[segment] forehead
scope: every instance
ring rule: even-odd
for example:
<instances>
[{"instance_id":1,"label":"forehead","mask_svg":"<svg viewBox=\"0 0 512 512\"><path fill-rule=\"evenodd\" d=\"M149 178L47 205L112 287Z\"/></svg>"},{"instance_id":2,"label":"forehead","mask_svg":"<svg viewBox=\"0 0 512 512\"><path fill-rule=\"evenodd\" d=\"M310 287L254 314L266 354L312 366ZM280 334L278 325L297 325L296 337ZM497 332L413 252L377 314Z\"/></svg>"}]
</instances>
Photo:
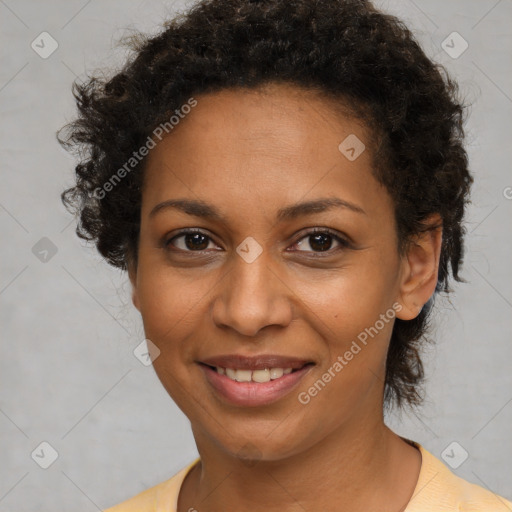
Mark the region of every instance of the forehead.
<instances>
[{"instance_id":1,"label":"forehead","mask_svg":"<svg viewBox=\"0 0 512 512\"><path fill-rule=\"evenodd\" d=\"M285 204L322 197L335 196L359 205L366 204L372 209L388 199L381 197L383 189L372 174L371 143L369 131L361 121L343 114L341 109L315 91L309 91L282 84L272 84L260 89L228 89L195 97L197 104L149 154L146 164L143 194L143 215L160 202L183 196L218 204L220 210L232 207L241 213L250 209L258 211L265 207L278 210Z\"/></svg>"},{"instance_id":2,"label":"forehead","mask_svg":"<svg viewBox=\"0 0 512 512\"><path fill-rule=\"evenodd\" d=\"M224 89L217 92L195 96L197 106L186 115L182 115L180 120L174 115L176 123L169 135L159 145L160 150L169 145L182 146L184 150L202 145L209 149L214 145L218 146L220 156L228 156L232 158L239 154L244 159L251 154L255 154L261 157L275 156L282 159L287 152L291 156L296 155L298 150L304 153L322 149L334 143L334 149L337 149L336 141L344 134L357 132L361 138L368 138L366 125L349 114L349 108L315 90L306 90L289 84L271 83L255 89L241 88Z\"/></svg>"}]
</instances>

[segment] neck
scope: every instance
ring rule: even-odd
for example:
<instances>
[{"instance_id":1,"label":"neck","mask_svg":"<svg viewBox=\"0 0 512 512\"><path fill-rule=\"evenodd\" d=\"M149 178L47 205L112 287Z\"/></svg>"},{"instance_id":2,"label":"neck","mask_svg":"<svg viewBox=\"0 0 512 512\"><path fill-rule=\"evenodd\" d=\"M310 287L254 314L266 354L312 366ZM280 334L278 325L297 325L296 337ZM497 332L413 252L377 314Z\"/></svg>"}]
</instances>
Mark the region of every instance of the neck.
<instances>
[{"instance_id":1,"label":"neck","mask_svg":"<svg viewBox=\"0 0 512 512\"><path fill-rule=\"evenodd\" d=\"M418 477L421 461L420 452L405 442L384 425L382 417L371 422L354 422L358 429L346 425L304 451L277 461L258 460L251 462L243 462L222 450L198 433L194 432L202 463L195 467L183 484L178 506L179 512L194 508L200 511L235 510L250 510L256 512L319 510L349 510L353 512L362 511L372 508L379 511L384 503L386 508L398 511L403 510L413 493Z\"/></svg>"}]
</instances>

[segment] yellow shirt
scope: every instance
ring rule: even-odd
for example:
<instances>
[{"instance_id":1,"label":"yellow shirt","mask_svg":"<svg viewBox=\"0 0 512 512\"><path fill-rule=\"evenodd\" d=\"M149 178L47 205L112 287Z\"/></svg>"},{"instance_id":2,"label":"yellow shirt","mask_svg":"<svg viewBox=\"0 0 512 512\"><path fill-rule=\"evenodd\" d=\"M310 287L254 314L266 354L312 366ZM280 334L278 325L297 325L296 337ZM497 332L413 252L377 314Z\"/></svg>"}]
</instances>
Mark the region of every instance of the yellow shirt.
<instances>
[{"instance_id":1,"label":"yellow shirt","mask_svg":"<svg viewBox=\"0 0 512 512\"><path fill-rule=\"evenodd\" d=\"M450 471L447 466L417 443L412 443L420 450L422 457L422 463L418 481L411 499L408 504L405 512L512 512L512 502L480 486L467 482ZM200 459L196 459L170 479L150 488L120 504L103 512L176 512L178 497L181 485L188 473Z\"/></svg>"}]
</instances>

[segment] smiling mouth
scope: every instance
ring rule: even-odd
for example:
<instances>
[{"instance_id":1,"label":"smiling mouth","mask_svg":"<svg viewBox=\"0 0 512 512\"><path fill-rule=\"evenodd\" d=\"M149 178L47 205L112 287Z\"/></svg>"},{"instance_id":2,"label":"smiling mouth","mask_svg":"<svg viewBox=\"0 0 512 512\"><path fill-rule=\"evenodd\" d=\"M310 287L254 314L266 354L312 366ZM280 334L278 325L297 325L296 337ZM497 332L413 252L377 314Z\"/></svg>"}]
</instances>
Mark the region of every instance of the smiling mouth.
<instances>
[{"instance_id":1,"label":"smiling mouth","mask_svg":"<svg viewBox=\"0 0 512 512\"><path fill-rule=\"evenodd\" d=\"M240 366L247 366L243 368L236 368L232 363L238 361L231 358L224 363L231 363L233 367L227 367L198 362L209 386L222 401L240 407L255 407L268 405L286 397L299 385L315 364L311 362L286 360L280 359L284 366L274 366L277 361L273 358L267 368L260 358L259 362L244 360L245 364L239 362ZM250 365L254 368L246 368ZM219 358L216 363L220 364ZM287 366L291 364L296 367Z\"/></svg>"},{"instance_id":2,"label":"smiling mouth","mask_svg":"<svg viewBox=\"0 0 512 512\"><path fill-rule=\"evenodd\" d=\"M279 379L285 375L296 372L302 369L306 366L310 366L314 363L306 363L299 368L293 368L289 367L285 368L279 367L266 368L253 370L247 369L227 368L219 366L212 366L202 363L213 370L214 370L220 375L222 375L236 382L244 382L265 383Z\"/></svg>"}]
</instances>

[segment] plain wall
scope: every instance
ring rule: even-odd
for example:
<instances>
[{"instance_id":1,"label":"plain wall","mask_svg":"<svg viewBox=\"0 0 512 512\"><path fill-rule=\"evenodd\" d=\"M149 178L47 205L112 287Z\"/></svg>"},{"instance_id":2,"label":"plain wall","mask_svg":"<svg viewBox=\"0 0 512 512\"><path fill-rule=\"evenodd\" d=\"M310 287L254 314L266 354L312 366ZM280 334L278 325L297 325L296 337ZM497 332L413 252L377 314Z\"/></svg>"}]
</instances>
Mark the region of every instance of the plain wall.
<instances>
[{"instance_id":1,"label":"plain wall","mask_svg":"<svg viewBox=\"0 0 512 512\"><path fill-rule=\"evenodd\" d=\"M144 338L141 320L131 301L127 276L108 266L97 254L74 235L74 218L61 206L59 193L73 182L74 160L56 142L55 131L76 116L70 85L77 76L123 61L124 50L114 49L116 42L129 28L155 32L163 19L185 4L129 0L7 1L0 3L2 65L0 69L1 165L0 223L2 231L0 289L2 335L0 424L1 446L0 511L57 510L91 511L106 508L170 477L198 455L188 421L164 391L152 368L142 365L131 352ZM381 7L401 17L413 29L428 54L446 66L473 107L467 125L467 145L475 181L468 217L467 251L462 275L468 282L457 286L450 302L440 300L433 344L426 349L427 399L420 413L389 416L388 423L400 434L420 442L437 457L455 440L469 452L469 458L453 472L512 500L512 373L509 368L512 357L511 186L512 81L510 56L512 47L512 2L490 0L394 1L375 2ZM58 459L47 469L40 468L30 454L45 440L58 452ZM451 58L440 45L455 30L470 44L460 58ZM44 30L58 42L58 49L44 60L30 46ZM48 250L46 262L40 260L42 250Z\"/></svg>"}]
</instances>

